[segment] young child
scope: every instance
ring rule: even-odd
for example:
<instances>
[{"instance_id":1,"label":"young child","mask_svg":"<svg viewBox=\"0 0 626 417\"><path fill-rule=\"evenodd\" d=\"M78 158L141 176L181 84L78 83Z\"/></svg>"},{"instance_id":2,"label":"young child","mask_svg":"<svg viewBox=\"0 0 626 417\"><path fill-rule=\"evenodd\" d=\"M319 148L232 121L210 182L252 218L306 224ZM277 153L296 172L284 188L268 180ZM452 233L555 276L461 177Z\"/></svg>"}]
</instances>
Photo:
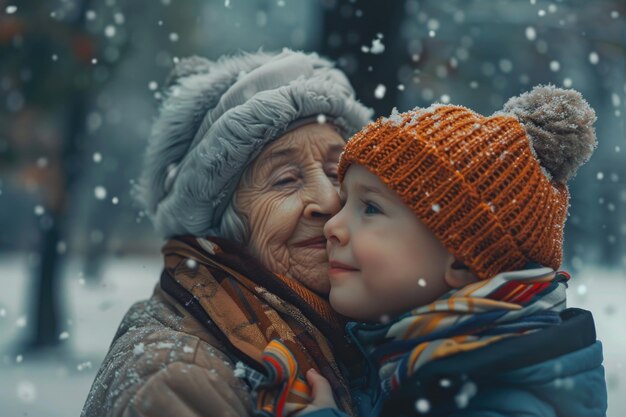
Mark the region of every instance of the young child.
<instances>
[{"instance_id":1,"label":"young child","mask_svg":"<svg viewBox=\"0 0 626 417\"><path fill-rule=\"evenodd\" d=\"M371 383L380 384L385 399L381 415L602 417L606 414L607 400L601 345L596 339L591 313L578 309L566 309L566 290L569 274L557 272L562 260L564 226L569 198L567 182L590 156L597 143L594 130L595 113L578 92L540 85L530 92L509 100L502 111L488 118L458 105L436 105L382 118L366 127L349 141L338 166L343 209L325 225L331 280L330 302L336 311L363 323L350 323L348 330L376 371ZM306 417L341 414L334 406L328 386L320 375L310 371L306 378L313 387L314 400Z\"/></svg>"}]
</instances>

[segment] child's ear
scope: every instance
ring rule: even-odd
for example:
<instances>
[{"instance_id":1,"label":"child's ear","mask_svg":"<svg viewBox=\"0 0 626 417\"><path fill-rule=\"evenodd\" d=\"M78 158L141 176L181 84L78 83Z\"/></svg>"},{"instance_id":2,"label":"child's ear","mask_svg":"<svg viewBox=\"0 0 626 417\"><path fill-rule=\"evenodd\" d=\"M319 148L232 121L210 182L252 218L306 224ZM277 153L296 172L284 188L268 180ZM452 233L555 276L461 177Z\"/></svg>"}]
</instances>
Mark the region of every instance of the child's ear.
<instances>
[{"instance_id":1,"label":"child's ear","mask_svg":"<svg viewBox=\"0 0 626 417\"><path fill-rule=\"evenodd\" d=\"M475 282L479 281L479 278L473 273L461 262L455 259L453 255L449 255L445 273L445 282L452 288L458 289Z\"/></svg>"}]
</instances>

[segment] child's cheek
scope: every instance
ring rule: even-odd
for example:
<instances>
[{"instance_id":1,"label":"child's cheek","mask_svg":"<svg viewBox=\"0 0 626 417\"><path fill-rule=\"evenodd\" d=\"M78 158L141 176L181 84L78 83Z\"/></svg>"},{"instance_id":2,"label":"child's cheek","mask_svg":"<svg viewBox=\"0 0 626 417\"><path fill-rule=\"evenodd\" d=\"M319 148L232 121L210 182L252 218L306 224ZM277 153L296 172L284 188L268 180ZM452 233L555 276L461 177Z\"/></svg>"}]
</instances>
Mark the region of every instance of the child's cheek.
<instances>
[{"instance_id":1,"label":"child's cheek","mask_svg":"<svg viewBox=\"0 0 626 417\"><path fill-rule=\"evenodd\" d=\"M385 244L385 239L361 239L354 243L354 255L359 267L364 274L372 273L376 274L383 273L393 266L393 262L398 259L398 254L393 246Z\"/></svg>"}]
</instances>

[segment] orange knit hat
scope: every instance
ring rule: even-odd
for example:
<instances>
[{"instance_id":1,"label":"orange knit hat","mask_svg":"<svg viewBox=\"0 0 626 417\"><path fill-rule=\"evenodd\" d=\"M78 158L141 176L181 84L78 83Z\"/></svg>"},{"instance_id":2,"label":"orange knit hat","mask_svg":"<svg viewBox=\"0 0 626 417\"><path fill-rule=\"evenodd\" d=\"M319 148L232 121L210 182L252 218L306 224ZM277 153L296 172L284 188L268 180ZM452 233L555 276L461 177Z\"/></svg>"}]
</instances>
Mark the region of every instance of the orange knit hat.
<instances>
[{"instance_id":1,"label":"orange knit hat","mask_svg":"<svg viewBox=\"0 0 626 417\"><path fill-rule=\"evenodd\" d=\"M530 261L557 269L562 261L563 229L567 213L569 195L566 183L575 173L578 167L588 160L596 145L594 128L595 113L578 92L540 85L530 92L509 100L502 111L487 118L459 105L436 105L399 114L395 110L389 118L381 118L365 127L348 142L339 163L339 178L342 182L349 165L354 163L362 165L376 175L405 202L455 257L483 280L504 271L519 269Z\"/></svg>"}]
</instances>

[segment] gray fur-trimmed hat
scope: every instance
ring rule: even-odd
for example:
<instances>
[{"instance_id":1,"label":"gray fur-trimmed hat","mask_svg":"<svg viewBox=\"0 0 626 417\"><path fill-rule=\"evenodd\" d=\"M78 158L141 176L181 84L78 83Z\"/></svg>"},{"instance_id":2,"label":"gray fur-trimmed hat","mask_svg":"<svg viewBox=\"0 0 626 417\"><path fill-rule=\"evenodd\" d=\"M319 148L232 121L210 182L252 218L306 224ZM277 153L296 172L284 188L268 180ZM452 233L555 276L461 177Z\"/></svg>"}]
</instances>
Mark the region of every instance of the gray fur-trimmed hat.
<instances>
[{"instance_id":1,"label":"gray fur-trimmed hat","mask_svg":"<svg viewBox=\"0 0 626 417\"><path fill-rule=\"evenodd\" d=\"M286 49L279 53L243 53L233 56L225 56L216 61L193 57L181 60L174 69L168 80L164 100L152 130L137 191L137 198L151 218L158 233L164 237L185 234L204 236L216 233L222 214L229 203L244 171L267 144L305 123L315 121L320 114L336 127L346 140L370 120L372 111L356 100L353 89L343 72L335 68L331 62L314 54L307 54Z\"/></svg>"}]
</instances>

